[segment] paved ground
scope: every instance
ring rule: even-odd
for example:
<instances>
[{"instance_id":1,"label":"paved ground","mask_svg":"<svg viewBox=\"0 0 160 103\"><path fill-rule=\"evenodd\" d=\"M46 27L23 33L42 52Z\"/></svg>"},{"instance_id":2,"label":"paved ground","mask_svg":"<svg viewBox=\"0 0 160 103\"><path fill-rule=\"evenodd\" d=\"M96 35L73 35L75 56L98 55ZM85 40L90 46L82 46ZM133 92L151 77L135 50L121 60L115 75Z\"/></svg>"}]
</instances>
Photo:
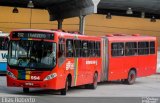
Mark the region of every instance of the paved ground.
<instances>
[{"instance_id":1,"label":"paved ground","mask_svg":"<svg viewBox=\"0 0 160 103\"><path fill-rule=\"evenodd\" d=\"M133 85L125 85L118 82L114 82L110 83L106 82L102 83L99 83L98 87L96 90L86 89L82 88L84 87L80 87L72 88L72 89L68 91L68 93L66 97L140 97L149 96L156 97L160 97L160 75L157 74L152 76L140 78L137 79L135 84ZM56 91L37 89L32 89L30 94L25 94L22 92L22 88L12 88L6 87L6 80L5 76L2 77L0 77L0 97L3 96L42 96L42 98L46 96L50 96L51 98L56 96L60 97L62 96L58 94L60 93Z\"/></svg>"},{"instance_id":2,"label":"paved ground","mask_svg":"<svg viewBox=\"0 0 160 103\"><path fill-rule=\"evenodd\" d=\"M38 89L31 89L31 92L27 94L22 92L22 88L10 88L6 86L6 77L4 76L0 76L0 103L156 103L160 103L160 98L156 98L159 97L160 97L160 74L156 74L158 75L154 75L147 77L139 78L137 79L135 84L133 85L129 85L121 84L120 82L116 82L108 83L110 82L99 83L97 88L96 90L86 89L85 89L82 87L71 88L68 92L66 96L61 96L59 92L57 91L48 90ZM11 97L13 100L17 100L13 98L17 98L17 97L24 98L34 98L36 102L21 102L10 101L8 102L2 100L7 100ZM151 100L151 102L148 102L148 100ZM137 97L139 98L134 98Z\"/></svg>"}]
</instances>

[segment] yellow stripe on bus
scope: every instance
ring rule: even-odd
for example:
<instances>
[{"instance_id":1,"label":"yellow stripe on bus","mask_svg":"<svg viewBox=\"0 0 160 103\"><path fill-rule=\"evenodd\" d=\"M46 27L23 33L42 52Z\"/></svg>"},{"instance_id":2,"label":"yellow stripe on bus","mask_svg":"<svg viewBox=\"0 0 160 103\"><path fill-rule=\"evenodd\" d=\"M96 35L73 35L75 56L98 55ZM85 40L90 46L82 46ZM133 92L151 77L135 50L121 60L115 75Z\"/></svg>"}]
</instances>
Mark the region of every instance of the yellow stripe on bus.
<instances>
[{"instance_id":1,"label":"yellow stripe on bus","mask_svg":"<svg viewBox=\"0 0 160 103\"><path fill-rule=\"evenodd\" d=\"M26 75L26 80L30 80L30 75Z\"/></svg>"},{"instance_id":2,"label":"yellow stripe on bus","mask_svg":"<svg viewBox=\"0 0 160 103\"><path fill-rule=\"evenodd\" d=\"M75 85L76 87L78 73L78 58L76 58L76 76L75 81Z\"/></svg>"}]
</instances>

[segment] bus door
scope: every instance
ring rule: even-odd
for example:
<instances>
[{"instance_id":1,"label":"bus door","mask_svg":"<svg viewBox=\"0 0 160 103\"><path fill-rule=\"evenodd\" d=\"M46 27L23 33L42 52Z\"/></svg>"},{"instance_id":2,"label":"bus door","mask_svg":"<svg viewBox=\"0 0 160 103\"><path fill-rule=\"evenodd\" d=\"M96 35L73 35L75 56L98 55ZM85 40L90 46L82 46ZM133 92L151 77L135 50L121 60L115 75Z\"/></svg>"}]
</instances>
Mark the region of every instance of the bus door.
<instances>
[{"instance_id":1,"label":"bus door","mask_svg":"<svg viewBox=\"0 0 160 103\"><path fill-rule=\"evenodd\" d=\"M63 73L65 74L66 72L66 65L65 63L66 59L66 55L65 57L66 53L65 50L66 52L65 48L66 46L65 39L63 38L59 38L58 47L58 66L60 69L59 68L60 73L64 74Z\"/></svg>"},{"instance_id":2,"label":"bus door","mask_svg":"<svg viewBox=\"0 0 160 103\"><path fill-rule=\"evenodd\" d=\"M102 37L102 48L101 46L102 50L101 48L102 52L101 50L102 56L102 66L101 77L101 81L105 81L108 80L108 66L109 60L108 62L109 58L108 60L109 56L108 47L109 43L108 45L108 40L105 36L103 39Z\"/></svg>"}]
</instances>

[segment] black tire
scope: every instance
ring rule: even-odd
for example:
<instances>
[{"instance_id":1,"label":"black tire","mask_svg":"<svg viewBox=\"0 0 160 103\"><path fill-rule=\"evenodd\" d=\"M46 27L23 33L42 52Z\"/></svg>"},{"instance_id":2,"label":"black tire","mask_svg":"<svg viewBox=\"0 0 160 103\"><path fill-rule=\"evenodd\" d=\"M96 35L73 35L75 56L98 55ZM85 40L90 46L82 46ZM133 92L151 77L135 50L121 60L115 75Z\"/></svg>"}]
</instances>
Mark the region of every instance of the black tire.
<instances>
[{"instance_id":1,"label":"black tire","mask_svg":"<svg viewBox=\"0 0 160 103\"><path fill-rule=\"evenodd\" d=\"M29 93L29 88L23 88L23 92L25 93Z\"/></svg>"},{"instance_id":2,"label":"black tire","mask_svg":"<svg viewBox=\"0 0 160 103\"><path fill-rule=\"evenodd\" d=\"M96 72L93 77L93 82L90 86L91 89L96 89L97 88L98 78L98 74Z\"/></svg>"},{"instance_id":3,"label":"black tire","mask_svg":"<svg viewBox=\"0 0 160 103\"><path fill-rule=\"evenodd\" d=\"M66 79L65 88L61 90L61 95L66 95L69 87L69 83L68 78Z\"/></svg>"},{"instance_id":4,"label":"black tire","mask_svg":"<svg viewBox=\"0 0 160 103\"><path fill-rule=\"evenodd\" d=\"M135 70L131 70L128 75L128 76L127 80L126 78L124 82L129 85L131 85L135 83L136 78L136 74Z\"/></svg>"},{"instance_id":5,"label":"black tire","mask_svg":"<svg viewBox=\"0 0 160 103\"><path fill-rule=\"evenodd\" d=\"M87 84L83 86L85 87L83 88L87 89L91 89L91 85L89 84Z\"/></svg>"},{"instance_id":6,"label":"black tire","mask_svg":"<svg viewBox=\"0 0 160 103\"><path fill-rule=\"evenodd\" d=\"M126 81L128 79L123 79L122 78L121 83L126 84L127 84Z\"/></svg>"}]
</instances>

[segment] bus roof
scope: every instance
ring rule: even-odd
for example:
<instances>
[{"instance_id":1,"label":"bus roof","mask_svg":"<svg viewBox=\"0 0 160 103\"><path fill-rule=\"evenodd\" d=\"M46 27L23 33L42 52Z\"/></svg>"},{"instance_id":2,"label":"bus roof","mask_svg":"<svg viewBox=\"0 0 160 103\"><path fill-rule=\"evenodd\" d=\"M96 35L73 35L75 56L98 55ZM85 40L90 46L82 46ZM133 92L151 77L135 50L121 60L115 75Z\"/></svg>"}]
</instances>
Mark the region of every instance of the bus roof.
<instances>
[{"instance_id":1,"label":"bus roof","mask_svg":"<svg viewBox=\"0 0 160 103\"><path fill-rule=\"evenodd\" d=\"M40 32L48 32L53 33L55 31L50 30L46 30L34 29L15 29L17 30L13 30L12 32L25 31Z\"/></svg>"},{"instance_id":2,"label":"bus roof","mask_svg":"<svg viewBox=\"0 0 160 103\"><path fill-rule=\"evenodd\" d=\"M152 40L155 41L156 39L156 37L150 36L134 36L129 35L125 36L113 36L107 37L109 41L114 41L118 42L125 41L148 41Z\"/></svg>"},{"instance_id":3,"label":"bus roof","mask_svg":"<svg viewBox=\"0 0 160 103\"><path fill-rule=\"evenodd\" d=\"M140 40L138 41L143 40L144 42L144 40L148 41L149 40L156 40L156 37L150 36L139 36L139 34L134 34L133 36L124 34L111 34L107 35L104 37L108 38L109 41L120 41L118 42L123 41L136 41ZM91 36L83 35L75 33L64 32L60 30L46 30L32 29L16 29L18 30L14 30L11 32L25 31L40 32L55 33L59 35L60 37L60 35L62 36L66 35L65 36L73 37L74 36L78 36L78 38L86 38L86 39L88 38L93 39L97 38L96 40L100 39L102 37L100 36Z\"/></svg>"},{"instance_id":4,"label":"bus roof","mask_svg":"<svg viewBox=\"0 0 160 103\"><path fill-rule=\"evenodd\" d=\"M8 37L9 35L9 33L6 33L0 32L0 37Z\"/></svg>"},{"instance_id":5,"label":"bus roof","mask_svg":"<svg viewBox=\"0 0 160 103\"><path fill-rule=\"evenodd\" d=\"M64 36L64 35L69 37L73 37L78 36L78 38L86 38L87 39L88 38L93 39L91 38L97 39L95 38L100 39L100 35L99 37L97 36L90 36L78 34L77 32L73 33L68 32L64 32L60 30L55 31L57 30L46 30L32 29L18 29L16 30L11 31L14 32L19 32L23 31L21 32L26 31L39 32L44 32L51 33L55 33L59 35L60 36Z\"/></svg>"}]
</instances>

